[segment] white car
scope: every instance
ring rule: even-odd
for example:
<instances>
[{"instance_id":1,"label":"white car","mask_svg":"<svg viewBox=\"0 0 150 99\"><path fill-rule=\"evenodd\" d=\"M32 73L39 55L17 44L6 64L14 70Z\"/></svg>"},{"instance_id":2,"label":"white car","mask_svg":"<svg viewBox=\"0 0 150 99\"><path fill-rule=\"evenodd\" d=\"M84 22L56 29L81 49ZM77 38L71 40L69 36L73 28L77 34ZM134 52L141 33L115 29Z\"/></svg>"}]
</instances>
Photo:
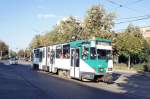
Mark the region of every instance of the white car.
<instances>
[{"instance_id":1,"label":"white car","mask_svg":"<svg viewBox=\"0 0 150 99\"><path fill-rule=\"evenodd\" d=\"M18 59L16 58L12 58L9 60L9 64L18 64Z\"/></svg>"}]
</instances>

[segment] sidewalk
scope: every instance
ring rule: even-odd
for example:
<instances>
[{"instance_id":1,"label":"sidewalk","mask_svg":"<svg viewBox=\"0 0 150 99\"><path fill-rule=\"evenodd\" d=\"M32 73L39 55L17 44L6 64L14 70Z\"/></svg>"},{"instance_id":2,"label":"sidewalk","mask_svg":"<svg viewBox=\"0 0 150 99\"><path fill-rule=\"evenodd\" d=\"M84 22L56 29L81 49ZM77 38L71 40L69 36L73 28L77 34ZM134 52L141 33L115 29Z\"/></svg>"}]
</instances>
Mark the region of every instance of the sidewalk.
<instances>
[{"instance_id":1,"label":"sidewalk","mask_svg":"<svg viewBox=\"0 0 150 99\"><path fill-rule=\"evenodd\" d=\"M124 70L114 69L113 72L125 73L136 74L139 72L132 70Z\"/></svg>"}]
</instances>

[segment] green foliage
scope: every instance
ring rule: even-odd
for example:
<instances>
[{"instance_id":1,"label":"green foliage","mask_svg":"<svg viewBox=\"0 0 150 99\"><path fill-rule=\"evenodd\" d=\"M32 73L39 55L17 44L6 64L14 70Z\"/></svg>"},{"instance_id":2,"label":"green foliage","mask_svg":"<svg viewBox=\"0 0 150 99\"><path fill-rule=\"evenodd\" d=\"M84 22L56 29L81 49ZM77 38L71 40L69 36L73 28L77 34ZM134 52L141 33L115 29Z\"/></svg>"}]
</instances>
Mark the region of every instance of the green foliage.
<instances>
[{"instance_id":1,"label":"green foliage","mask_svg":"<svg viewBox=\"0 0 150 99\"><path fill-rule=\"evenodd\" d=\"M17 53L15 51L11 50L9 52L10 57L16 57L17 55Z\"/></svg>"},{"instance_id":2,"label":"green foliage","mask_svg":"<svg viewBox=\"0 0 150 99\"><path fill-rule=\"evenodd\" d=\"M6 45L6 43L0 40L0 51L4 51L2 52L8 51L8 45Z\"/></svg>"},{"instance_id":3,"label":"green foliage","mask_svg":"<svg viewBox=\"0 0 150 99\"><path fill-rule=\"evenodd\" d=\"M150 56L149 54L146 58L146 63L144 67L144 70L150 72Z\"/></svg>"},{"instance_id":4,"label":"green foliage","mask_svg":"<svg viewBox=\"0 0 150 99\"><path fill-rule=\"evenodd\" d=\"M25 50L22 49L18 51L17 56L20 57L27 57L27 58L31 57L31 53L32 53L30 49L27 49Z\"/></svg>"},{"instance_id":5,"label":"green foliage","mask_svg":"<svg viewBox=\"0 0 150 99\"><path fill-rule=\"evenodd\" d=\"M141 64L136 64L131 67L130 70L128 68L126 64L114 64L114 69L119 70L133 71L141 72L145 71L145 64L143 63Z\"/></svg>"},{"instance_id":6,"label":"green foliage","mask_svg":"<svg viewBox=\"0 0 150 99\"><path fill-rule=\"evenodd\" d=\"M59 33L63 35L61 35L62 39L61 40L65 42L68 41L70 41L72 36L76 36L76 37L80 38L83 30L83 27L81 25L80 20L72 16L68 17L64 19L61 21L60 22L56 27L58 32Z\"/></svg>"},{"instance_id":7,"label":"green foliage","mask_svg":"<svg viewBox=\"0 0 150 99\"><path fill-rule=\"evenodd\" d=\"M5 56L7 59L8 55L8 49L9 51L8 45L4 42L0 40L0 59L5 59Z\"/></svg>"},{"instance_id":8,"label":"green foliage","mask_svg":"<svg viewBox=\"0 0 150 99\"><path fill-rule=\"evenodd\" d=\"M128 70L127 65L125 64L114 64L113 68L117 70Z\"/></svg>"},{"instance_id":9,"label":"green foliage","mask_svg":"<svg viewBox=\"0 0 150 99\"><path fill-rule=\"evenodd\" d=\"M142 39L143 37L139 27L132 25L134 24L129 24L125 31L127 33L134 35L134 36Z\"/></svg>"},{"instance_id":10,"label":"green foliage","mask_svg":"<svg viewBox=\"0 0 150 99\"><path fill-rule=\"evenodd\" d=\"M31 47L29 48L35 48L41 46L43 46L44 45L42 39L43 39L41 35L36 35L32 40L29 46Z\"/></svg>"},{"instance_id":11,"label":"green foliage","mask_svg":"<svg viewBox=\"0 0 150 99\"><path fill-rule=\"evenodd\" d=\"M143 55L144 47L144 40L140 32L140 29L137 27L130 24L124 32L117 35L114 42L115 44L114 43L115 47L115 52L116 50L119 55L123 54L127 56L128 56L128 65L130 69L130 64L132 59L129 58L135 58L135 55L137 58L138 54Z\"/></svg>"},{"instance_id":12,"label":"green foliage","mask_svg":"<svg viewBox=\"0 0 150 99\"><path fill-rule=\"evenodd\" d=\"M84 23L84 34L86 37L87 38L91 38L93 36L105 38L110 38L111 36L110 31L111 33L111 30L114 25L113 19L115 18L115 14L113 13L107 13L105 9L104 10L103 6L99 5L94 5L87 11L87 15L85 16Z\"/></svg>"},{"instance_id":13,"label":"green foliage","mask_svg":"<svg viewBox=\"0 0 150 99\"><path fill-rule=\"evenodd\" d=\"M25 52L23 51L25 50L19 50L17 54L18 57L24 57Z\"/></svg>"},{"instance_id":14,"label":"green foliage","mask_svg":"<svg viewBox=\"0 0 150 99\"><path fill-rule=\"evenodd\" d=\"M125 54L137 54L143 50L143 41L139 38L134 36L134 35L127 33L123 33L119 35L117 39L116 46L119 51L120 54L124 53Z\"/></svg>"},{"instance_id":15,"label":"green foliage","mask_svg":"<svg viewBox=\"0 0 150 99\"><path fill-rule=\"evenodd\" d=\"M145 68L145 64L143 63L141 64L137 64L133 65L133 70L135 70L139 72L141 72L145 71L144 66Z\"/></svg>"}]
</instances>

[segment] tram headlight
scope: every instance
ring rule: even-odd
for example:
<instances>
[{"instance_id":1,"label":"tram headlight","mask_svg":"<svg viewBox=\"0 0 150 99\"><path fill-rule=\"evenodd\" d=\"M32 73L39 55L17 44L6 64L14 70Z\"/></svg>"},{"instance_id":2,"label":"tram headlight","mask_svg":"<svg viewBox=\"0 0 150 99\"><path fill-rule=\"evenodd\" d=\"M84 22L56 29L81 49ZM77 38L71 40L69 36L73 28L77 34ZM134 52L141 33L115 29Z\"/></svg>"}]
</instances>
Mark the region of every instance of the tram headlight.
<instances>
[{"instance_id":1,"label":"tram headlight","mask_svg":"<svg viewBox=\"0 0 150 99\"><path fill-rule=\"evenodd\" d=\"M99 68L100 73L101 72L104 71L104 68Z\"/></svg>"},{"instance_id":2,"label":"tram headlight","mask_svg":"<svg viewBox=\"0 0 150 99\"><path fill-rule=\"evenodd\" d=\"M108 71L112 71L112 68L108 68Z\"/></svg>"}]
</instances>

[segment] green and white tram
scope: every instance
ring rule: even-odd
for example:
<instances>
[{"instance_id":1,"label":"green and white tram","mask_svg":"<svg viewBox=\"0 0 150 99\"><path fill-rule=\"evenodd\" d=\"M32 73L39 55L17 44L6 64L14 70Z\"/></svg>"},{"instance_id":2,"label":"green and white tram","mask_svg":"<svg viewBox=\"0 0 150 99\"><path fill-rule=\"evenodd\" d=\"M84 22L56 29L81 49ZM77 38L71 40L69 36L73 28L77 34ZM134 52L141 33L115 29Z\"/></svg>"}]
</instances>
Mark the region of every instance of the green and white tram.
<instances>
[{"instance_id":1,"label":"green and white tram","mask_svg":"<svg viewBox=\"0 0 150 99\"><path fill-rule=\"evenodd\" d=\"M46 70L46 68L49 72L56 73L57 73L62 76L65 76L73 78L81 79L98 80L102 80L106 81L110 80L112 72L113 65L112 56L112 44L111 46L112 41L107 39L95 38L96 39L84 40L80 40L74 41L67 43L63 44L59 44L51 46L39 48L34 49L33 55L36 56L36 54L39 53L39 58L41 58L39 62L40 63L35 62L34 60L38 60L37 59L36 57L33 58L33 67L34 66L39 66L38 68L42 70ZM35 51L35 50L39 49L41 51ZM42 54L40 54L40 53L44 53ZM37 53L35 53L34 52L37 52Z\"/></svg>"}]
</instances>

